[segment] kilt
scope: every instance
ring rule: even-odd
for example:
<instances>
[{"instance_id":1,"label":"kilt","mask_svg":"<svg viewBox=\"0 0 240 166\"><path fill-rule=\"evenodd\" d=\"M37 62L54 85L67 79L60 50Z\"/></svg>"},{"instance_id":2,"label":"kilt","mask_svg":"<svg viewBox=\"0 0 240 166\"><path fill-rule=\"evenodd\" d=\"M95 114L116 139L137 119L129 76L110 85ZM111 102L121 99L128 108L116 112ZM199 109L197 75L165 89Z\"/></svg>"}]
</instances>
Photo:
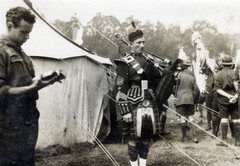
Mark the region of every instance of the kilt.
<instances>
[{"instance_id":1,"label":"kilt","mask_svg":"<svg viewBox=\"0 0 240 166\"><path fill-rule=\"evenodd\" d=\"M137 138L137 108L138 104L134 104L136 105L132 105L132 108L133 112L132 110L133 119L133 123L130 123L129 127L130 137L130 138L135 139ZM159 133L160 129L160 124L159 113L156 101L154 100L152 100L153 110L155 121L156 129L156 133ZM154 135L150 135L149 138L150 138Z\"/></svg>"}]
</instances>

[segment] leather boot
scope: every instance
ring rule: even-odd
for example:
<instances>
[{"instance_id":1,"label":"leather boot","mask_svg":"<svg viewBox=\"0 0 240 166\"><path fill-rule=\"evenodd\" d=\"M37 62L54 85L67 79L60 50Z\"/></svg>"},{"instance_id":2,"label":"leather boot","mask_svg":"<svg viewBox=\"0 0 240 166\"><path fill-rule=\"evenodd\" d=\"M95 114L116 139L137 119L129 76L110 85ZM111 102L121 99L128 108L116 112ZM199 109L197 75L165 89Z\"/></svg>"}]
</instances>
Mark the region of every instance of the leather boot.
<instances>
[{"instance_id":1,"label":"leather boot","mask_svg":"<svg viewBox=\"0 0 240 166\"><path fill-rule=\"evenodd\" d=\"M216 136L217 136L216 133L217 128L216 130L218 123L216 120L213 120L212 123L212 134Z\"/></svg>"},{"instance_id":2,"label":"leather boot","mask_svg":"<svg viewBox=\"0 0 240 166\"><path fill-rule=\"evenodd\" d=\"M188 139L187 140L187 135L186 132L187 134L186 130L187 130L186 124L181 124L182 137L180 141L182 142L186 142Z\"/></svg>"},{"instance_id":3,"label":"leather boot","mask_svg":"<svg viewBox=\"0 0 240 166\"><path fill-rule=\"evenodd\" d=\"M166 115L161 115L160 123L161 131L160 130L160 135L167 135L172 133L170 131L166 131L165 129L166 119L167 118Z\"/></svg>"},{"instance_id":4,"label":"leather boot","mask_svg":"<svg viewBox=\"0 0 240 166\"><path fill-rule=\"evenodd\" d=\"M221 127L222 137L222 141L219 143L216 144L219 146L223 146L227 147L228 145L223 142L226 142L227 139L228 125L227 123L221 123Z\"/></svg>"},{"instance_id":5,"label":"leather boot","mask_svg":"<svg viewBox=\"0 0 240 166\"><path fill-rule=\"evenodd\" d=\"M232 120L229 121L229 125L231 132L231 134L232 138L236 138L235 137L234 124Z\"/></svg>"},{"instance_id":6,"label":"leather boot","mask_svg":"<svg viewBox=\"0 0 240 166\"><path fill-rule=\"evenodd\" d=\"M208 112L207 117L207 124L208 124L206 129L204 130L208 131L211 130L211 117Z\"/></svg>"},{"instance_id":7,"label":"leather boot","mask_svg":"<svg viewBox=\"0 0 240 166\"><path fill-rule=\"evenodd\" d=\"M222 119L218 118L216 120L216 126L214 135L217 137L218 135L220 124L221 120Z\"/></svg>"},{"instance_id":8,"label":"leather boot","mask_svg":"<svg viewBox=\"0 0 240 166\"><path fill-rule=\"evenodd\" d=\"M240 147L240 123L234 123L235 137L235 146L236 146Z\"/></svg>"},{"instance_id":9,"label":"leather boot","mask_svg":"<svg viewBox=\"0 0 240 166\"><path fill-rule=\"evenodd\" d=\"M140 158L139 161L139 166L146 166L146 161L148 160Z\"/></svg>"},{"instance_id":10,"label":"leather boot","mask_svg":"<svg viewBox=\"0 0 240 166\"><path fill-rule=\"evenodd\" d=\"M137 160L135 161L131 161L130 159L130 162L131 166L138 166L138 161Z\"/></svg>"}]
</instances>

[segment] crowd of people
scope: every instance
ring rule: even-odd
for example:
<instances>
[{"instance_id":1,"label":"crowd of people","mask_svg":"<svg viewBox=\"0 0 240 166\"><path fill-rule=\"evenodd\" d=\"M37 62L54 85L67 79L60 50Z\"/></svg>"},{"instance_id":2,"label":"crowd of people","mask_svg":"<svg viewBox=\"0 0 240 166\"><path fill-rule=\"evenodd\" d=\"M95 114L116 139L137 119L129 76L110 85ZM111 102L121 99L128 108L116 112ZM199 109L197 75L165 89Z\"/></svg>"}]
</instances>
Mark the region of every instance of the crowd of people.
<instances>
[{"instance_id":1,"label":"crowd of people","mask_svg":"<svg viewBox=\"0 0 240 166\"><path fill-rule=\"evenodd\" d=\"M219 128L221 129L222 141L216 145L223 146L229 146L226 144L228 129L229 126L231 131L232 136L236 141L235 145L239 147L239 117L240 115L238 109L239 82L238 84L239 77L239 70L237 65L235 70L235 64L232 57L229 55L225 55L217 64L214 71L211 71L210 68L206 68L206 74L208 75L206 83L206 87L204 92L205 96L205 100L207 112L207 126L206 130L212 130L212 134L216 136L218 135Z\"/></svg>"},{"instance_id":2,"label":"crowd of people","mask_svg":"<svg viewBox=\"0 0 240 166\"><path fill-rule=\"evenodd\" d=\"M204 107L207 111L207 131L211 130L216 137L220 128L221 129L222 141L216 144L219 146L228 146L227 141L228 126L230 127L233 139L235 137L235 145L240 147L240 115L238 110L239 78L239 66L234 71L234 64L233 59L230 55L226 55L217 63L213 71L207 66L204 72L207 76L205 91L200 94L194 73L188 68L192 65L189 58L184 59L176 58L179 60L165 66L163 66L164 60L155 64L148 55L144 55L143 50L145 42L144 33L138 29L128 35L131 47L131 52L122 58L115 61L117 66L117 75L116 84L117 92L116 96L117 106L117 111L120 111L122 118L125 123L124 128L124 135L130 132L130 137L128 143L128 153L130 160L131 166L137 166L138 164L142 166L146 165L147 157L149 150L149 141L159 135L170 134L170 132L165 130L166 116L166 107L163 107L163 104L168 105L166 99L160 96L169 97L169 92L174 95L174 103L177 115L180 117L180 124L182 133L182 137L180 141L185 142L191 139L194 143L198 143L197 128L195 124L194 117L195 109L197 105L201 106L204 102L206 103ZM187 130L191 129L192 136L187 136ZM173 71L170 76L166 77L169 71ZM173 76L174 80L169 77ZM156 67L160 66L160 70ZM161 91L161 95L157 94ZM202 111L200 116L203 116Z\"/></svg>"}]
</instances>

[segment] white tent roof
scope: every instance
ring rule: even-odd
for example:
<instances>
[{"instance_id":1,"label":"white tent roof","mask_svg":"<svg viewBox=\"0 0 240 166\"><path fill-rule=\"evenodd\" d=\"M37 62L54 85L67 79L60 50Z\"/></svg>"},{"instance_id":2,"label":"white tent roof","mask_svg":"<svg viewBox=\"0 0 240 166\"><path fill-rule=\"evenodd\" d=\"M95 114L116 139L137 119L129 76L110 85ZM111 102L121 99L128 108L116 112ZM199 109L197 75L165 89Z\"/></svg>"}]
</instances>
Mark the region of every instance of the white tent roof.
<instances>
[{"instance_id":1,"label":"white tent roof","mask_svg":"<svg viewBox=\"0 0 240 166\"><path fill-rule=\"evenodd\" d=\"M37 56L54 58L58 59L62 59L80 56L86 56L95 61L97 61L104 64L108 64L112 65L112 64L109 58L104 58L99 56L95 54L95 55L91 54L76 46L65 39L52 29L45 23L44 23L39 17L34 25L33 30L30 35L30 39L22 46L26 53L31 56Z\"/></svg>"}]
</instances>

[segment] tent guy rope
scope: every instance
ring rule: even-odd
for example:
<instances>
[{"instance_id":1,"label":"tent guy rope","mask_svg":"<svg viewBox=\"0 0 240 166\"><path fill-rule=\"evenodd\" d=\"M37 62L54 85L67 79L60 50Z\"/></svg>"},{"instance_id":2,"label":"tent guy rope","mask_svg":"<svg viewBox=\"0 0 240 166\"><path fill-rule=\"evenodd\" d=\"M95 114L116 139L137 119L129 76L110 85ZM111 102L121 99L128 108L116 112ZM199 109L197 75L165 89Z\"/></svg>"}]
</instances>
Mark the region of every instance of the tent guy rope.
<instances>
[{"instance_id":1,"label":"tent guy rope","mask_svg":"<svg viewBox=\"0 0 240 166\"><path fill-rule=\"evenodd\" d=\"M65 39L67 40L81 49L82 49L86 51L91 54L96 54L83 47L70 39L67 37L61 32L57 29L50 23L47 20L44 16L45 15L41 14L36 10L35 9L32 4L30 0L23 0L37 16L40 18L50 27L57 33ZM104 152L112 162L115 166L119 166L119 164L117 162L110 153L104 146L101 142L100 140L96 139L95 139L97 144L99 145L99 146ZM93 138L97 138L96 137L94 134L92 135L93 132L92 131L90 132L88 128L88 132ZM83 125L80 120L79 118L77 119L80 121L81 125ZM39 66L38 69L40 69ZM69 107L71 108L70 105Z\"/></svg>"}]
</instances>

